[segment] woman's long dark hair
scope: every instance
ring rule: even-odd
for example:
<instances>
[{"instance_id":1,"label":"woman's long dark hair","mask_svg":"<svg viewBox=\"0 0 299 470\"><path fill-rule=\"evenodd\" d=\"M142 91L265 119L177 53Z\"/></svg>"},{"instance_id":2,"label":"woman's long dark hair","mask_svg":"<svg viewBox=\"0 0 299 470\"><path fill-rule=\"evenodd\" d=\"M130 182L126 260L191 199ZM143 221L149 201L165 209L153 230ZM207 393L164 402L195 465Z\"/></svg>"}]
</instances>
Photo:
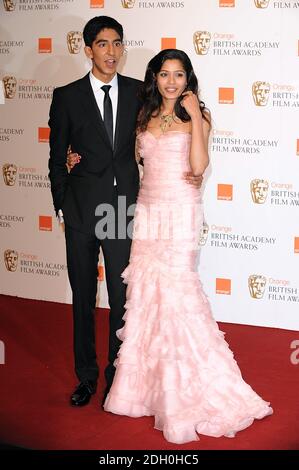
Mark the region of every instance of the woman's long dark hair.
<instances>
[{"instance_id":1,"label":"woman's long dark hair","mask_svg":"<svg viewBox=\"0 0 299 470\"><path fill-rule=\"evenodd\" d=\"M157 116L160 112L162 101L162 97L158 89L157 84L156 77L162 67L163 63L167 60L179 60L182 64L187 76L187 82L186 89L191 91L198 96L198 81L193 69L192 64L188 56L184 51L176 49L166 49L161 51L149 61L146 71L143 85L141 89L140 95L142 106L138 119L137 128L140 131L144 131L147 127L148 123L152 116ZM191 119L185 108L180 105L181 97L179 97L176 102L174 108L174 113L178 118L184 122L188 122ZM204 102L199 99L200 108L202 113L203 119L210 123L210 122L207 116L207 109L205 106Z\"/></svg>"}]
</instances>

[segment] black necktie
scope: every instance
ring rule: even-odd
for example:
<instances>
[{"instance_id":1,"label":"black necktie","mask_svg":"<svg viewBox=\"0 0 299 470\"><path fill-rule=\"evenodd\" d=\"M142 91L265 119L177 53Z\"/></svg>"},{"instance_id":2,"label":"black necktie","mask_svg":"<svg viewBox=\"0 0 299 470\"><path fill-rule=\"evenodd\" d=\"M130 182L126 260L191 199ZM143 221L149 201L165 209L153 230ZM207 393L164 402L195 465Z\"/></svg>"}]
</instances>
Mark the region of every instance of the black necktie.
<instances>
[{"instance_id":1,"label":"black necktie","mask_svg":"<svg viewBox=\"0 0 299 470\"><path fill-rule=\"evenodd\" d=\"M105 94L104 101L104 107L103 105L104 111L104 122L109 139L112 147L113 147L113 117L112 104L111 99L109 95L109 91L111 87L111 85L105 85L101 87Z\"/></svg>"}]
</instances>

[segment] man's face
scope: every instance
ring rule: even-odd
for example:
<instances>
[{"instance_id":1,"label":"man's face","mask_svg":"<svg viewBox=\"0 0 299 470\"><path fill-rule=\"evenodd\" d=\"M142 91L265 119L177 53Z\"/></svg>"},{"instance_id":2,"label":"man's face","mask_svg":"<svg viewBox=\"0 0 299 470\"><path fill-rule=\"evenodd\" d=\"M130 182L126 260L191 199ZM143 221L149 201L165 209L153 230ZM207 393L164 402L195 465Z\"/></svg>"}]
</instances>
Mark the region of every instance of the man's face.
<instances>
[{"instance_id":1,"label":"man's face","mask_svg":"<svg viewBox=\"0 0 299 470\"><path fill-rule=\"evenodd\" d=\"M15 272L17 268L18 256L18 255L15 251L11 250L7 250L5 253L5 262L7 270L11 272Z\"/></svg>"},{"instance_id":2,"label":"man's face","mask_svg":"<svg viewBox=\"0 0 299 470\"><path fill-rule=\"evenodd\" d=\"M82 43L82 34L79 32L70 32L69 35L68 39L69 49L71 53L76 54L80 51Z\"/></svg>"},{"instance_id":3,"label":"man's face","mask_svg":"<svg viewBox=\"0 0 299 470\"><path fill-rule=\"evenodd\" d=\"M266 282L265 278L262 276L251 276L249 280L249 286L250 292L252 297L258 299L262 298L264 293Z\"/></svg>"},{"instance_id":4,"label":"man's face","mask_svg":"<svg viewBox=\"0 0 299 470\"><path fill-rule=\"evenodd\" d=\"M256 105L260 106L264 106L267 104L269 96L270 90L269 84L267 83L261 83L257 85L254 90Z\"/></svg>"},{"instance_id":5,"label":"man's face","mask_svg":"<svg viewBox=\"0 0 299 470\"><path fill-rule=\"evenodd\" d=\"M200 55L206 55L208 52L210 45L210 33L206 32L196 32L194 36L194 42L196 53Z\"/></svg>"},{"instance_id":6,"label":"man's face","mask_svg":"<svg viewBox=\"0 0 299 470\"><path fill-rule=\"evenodd\" d=\"M85 53L93 62L92 72L97 78L106 83L110 82L116 72L118 64L123 53L124 48L118 33L113 29L104 28L97 36L91 47L85 46Z\"/></svg>"},{"instance_id":7,"label":"man's face","mask_svg":"<svg viewBox=\"0 0 299 470\"><path fill-rule=\"evenodd\" d=\"M5 93L5 97L9 99L11 99L15 96L16 88L17 83L15 78L13 77L8 77L3 80Z\"/></svg>"},{"instance_id":8,"label":"man's face","mask_svg":"<svg viewBox=\"0 0 299 470\"><path fill-rule=\"evenodd\" d=\"M13 186L15 182L16 178L17 170L14 166L9 166L5 168L4 169L4 180L6 185L9 186Z\"/></svg>"}]
</instances>

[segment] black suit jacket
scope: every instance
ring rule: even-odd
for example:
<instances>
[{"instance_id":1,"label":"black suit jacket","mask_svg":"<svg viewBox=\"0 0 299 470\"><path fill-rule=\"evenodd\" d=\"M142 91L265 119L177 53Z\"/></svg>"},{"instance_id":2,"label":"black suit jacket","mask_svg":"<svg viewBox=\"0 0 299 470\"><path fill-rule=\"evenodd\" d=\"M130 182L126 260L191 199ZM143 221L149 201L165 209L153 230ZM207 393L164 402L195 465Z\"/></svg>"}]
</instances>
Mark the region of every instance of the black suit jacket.
<instances>
[{"instance_id":1,"label":"black suit jacket","mask_svg":"<svg viewBox=\"0 0 299 470\"><path fill-rule=\"evenodd\" d=\"M135 203L139 187L139 176L138 167L135 160L135 139L136 121L139 109L139 103L137 98L138 90L142 82L118 74L118 100L116 125L113 150L112 148L90 84L89 73L81 79L54 90L50 113L49 125L50 129L50 146L49 175L55 211L63 210L65 223L83 232L94 232L96 222L95 209L100 203L111 203L113 195L114 176L116 178L118 194L126 196L128 204ZM66 166L66 155L69 144L73 151L81 155L81 161L68 174Z\"/></svg>"}]
</instances>

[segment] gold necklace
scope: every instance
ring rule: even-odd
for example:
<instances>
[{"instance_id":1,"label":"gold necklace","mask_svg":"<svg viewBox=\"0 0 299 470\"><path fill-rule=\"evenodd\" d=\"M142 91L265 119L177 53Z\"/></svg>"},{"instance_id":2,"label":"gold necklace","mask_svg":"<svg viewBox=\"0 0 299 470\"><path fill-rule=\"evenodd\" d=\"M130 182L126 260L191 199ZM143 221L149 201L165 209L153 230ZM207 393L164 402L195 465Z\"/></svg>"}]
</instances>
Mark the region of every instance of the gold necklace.
<instances>
[{"instance_id":1,"label":"gold necklace","mask_svg":"<svg viewBox=\"0 0 299 470\"><path fill-rule=\"evenodd\" d=\"M168 114L164 115L160 115L160 119L161 123L160 122L160 127L163 133L166 132L166 129L171 126L174 119L172 114Z\"/></svg>"}]
</instances>

